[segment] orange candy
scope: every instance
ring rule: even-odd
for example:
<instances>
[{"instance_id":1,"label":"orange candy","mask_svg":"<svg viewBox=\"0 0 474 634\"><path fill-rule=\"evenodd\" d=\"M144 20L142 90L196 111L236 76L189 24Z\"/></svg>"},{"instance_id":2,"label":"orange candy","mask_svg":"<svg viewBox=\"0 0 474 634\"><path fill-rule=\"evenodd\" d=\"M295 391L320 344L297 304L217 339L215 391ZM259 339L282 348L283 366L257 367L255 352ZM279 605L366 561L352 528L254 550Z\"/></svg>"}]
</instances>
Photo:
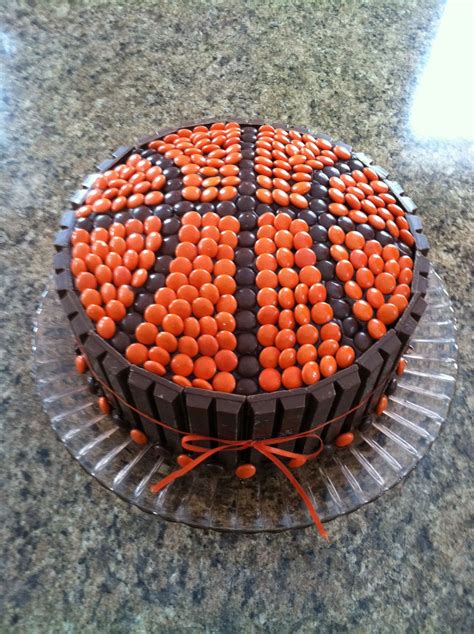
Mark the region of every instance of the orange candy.
<instances>
[{"instance_id":1,"label":"orange candy","mask_svg":"<svg viewBox=\"0 0 474 634\"><path fill-rule=\"evenodd\" d=\"M138 342L149 345L154 343L158 333L158 329L153 323L143 322L137 326L135 332L135 336Z\"/></svg>"},{"instance_id":2,"label":"orange candy","mask_svg":"<svg viewBox=\"0 0 474 634\"><path fill-rule=\"evenodd\" d=\"M330 355L326 355L321 358L319 365L320 371L322 376L328 377L334 374L337 370L337 365L336 361L334 357Z\"/></svg>"},{"instance_id":3,"label":"orange candy","mask_svg":"<svg viewBox=\"0 0 474 634\"><path fill-rule=\"evenodd\" d=\"M160 376L164 376L166 373L166 368L160 363L155 361L149 360L144 362L144 369Z\"/></svg>"},{"instance_id":4,"label":"orange candy","mask_svg":"<svg viewBox=\"0 0 474 634\"><path fill-rule=\"evenodd\" d=\"M382 293L378 289L374 288L369 288L366 293L366 299L369 304L376 309L380 308L384 303L384 297Z\"/></svg>"},{"instance_id":5,"label":"orange candy","mask_svg":"<svg viewBox=\"0 0 474 634\"><path fill-rule=\"evenodd\" d=\"M390 297L390 303L396 306L399 312L401 315L406 308L408 304L408 300L404 295L400 294L395 294Z\"/></svg>"},{"instance_id":6,"label":"orange candy","mask_svg":"<svg viewBox=\"0 0 474 634\"><path fill-rule=\"evenodd\" d=\"M92 273L86 272L81 272L75 279L75 283L76 287L79 291L83 291L87 289L97 289L97 281L95 277Z\"/></svg>"},{"instance_id":7,"label":"orange candy","mask_svg":"<svg viewBox=\"0 0 474 634\"><path fill-rule=\"evenodd\" d=\"M196 388L207 390L211 390L212 391L214 389L212 385L207 381L203 379L196 379L196 378L192 380L192 386Z\"/></svg>"},{"instance_id":8,"label":"orange candy","mask_svg":"<svg viewBox=\"0 0 474 634\"><path fill-rule=\"evenodd\" d=\"M254 476L256 472L256 468L254 465L250 464L243 464L238 466L235 470L235 475L240 479L246 479L250 478Z\"/></svg>"},{"instance_id":9,"label":"orange candy","mask_svg":"<svg viewBox=\"0 0 474 634\"><path fill-rule=\"evenodd\" d=\"M132 429L130 432L130 437L134 443L141 445L146 445L148 442L148 438L141 430L137 429Z\"/></svg>"},{"instance_id":10,"label":"orange candy","mask_svg":"<svg viewBox=\"0 0 474 634\"><path fill-rule=\"evenodd\" d=\"M275 338L275 345L279 350L283 350L287 348L293 348L296 342L296 336L293 330L286 328L279 331Z\"/></svg>"},{"instance_id":11,"label":"orange candy","mask_svg":"<svg viewBox=\"0 0 474 634\"><path fill-rule=\"evenodd\" d=\"M310 361L304 365L301 371L301 377L303 381L306 385L311 385L319 381L320 377L320 372L318 363L314 361Z\"/></svg>"},{"instance_id":12,"label":"orange candy","mask_svg":"<svg viewBox=\"0 0 474 634\"><path fill-rule=\"evenodd\" d=\"M389 273L383 272L376 276L375 281L375 287L379 290L384 294L389 294L395 289L396 285L396 281L393 275Z\"/></svg>"},{"instance_id":13,"label":"orange candy","mask_svg":"<svg viewBox=\"0 0 474 634\"><path fill-rule=\"evenodd\" d=\"M178 345L176 337L172 333L168 332L159 332L157 336L155 341L156 345L163 348L169 352L173 352L177 349Z\"/></svg>"},{"instance_id":14,"label":"orange candy","mask_svg":"<svg viewBox=\"0 0 474 634\"><path fill-rule=\"evenodd\" d=\"M219 344L214 336L207 334L202 334L197 340L199 351L202 355L207 356L213 357L217 352L219 348Z\"/></svg>"},{"instance_id":15,"label":"orange candy","mask_svg":"<svg viewBox=\"0 0 474 634\"><path fill-rule=\"evenodd\" d=\"M126 309L122 302L117 300L113 299L108 301L105 308L107 315L115 321L121 321L125 317L126 313Z\"/></svg>"},{"instance_id":16,"label":"orange candy","mask_svg":"<svg viewBox=\"0 0 474 634\"><path fill-rule=\"evenodd\" d=\"M150 360L159 363L164 366L168 365L170 361L170 356L169 352L164 349L157 346L153 346L155 347L150 348L148 354Z\"/></svg>"},{"instance_id":17,"label":"orange candy","mask_svg":"<svg viewBox=\"0 0 474 634\"><path fill-rule=\"evenodd\" d=\"M201 317L208 316L212 315L214 311L214 307L212 302L208 299L204 297L199 297L192 302L192 310L194 315L199 318Z\"/></svg>"},{"instance_id":18,"label":"orange candy","mask_svg":"<svg viewBox=\"0 0 474 634\"><path fill-rule=\"evenodd\" d=\"M339 347L339 342L334 339L326 339L319 345L317 350L320 357L323 357L327 355L335 355Z\"/></svg>"},{"instance_id":19,"label":"orange candy","mask_svg":"<svg viewBox=\"0 0 474 634\"><path fill-rule=\"evenodd\" d=\"M311 316L314 322L319 325L329 322L333 317L333 310L329 303L323 302L317 302L311 310Z\"/></svg>"},{"instance_id":20,"label":"orange candy","mask_svg":"<svg viewBox=\"0 0 474 634\"><path fill-rule=\"evenodd\" d=\"M299 348L296 354L297 361L301 366L308 362L312 361L316 361L317 357L318 357L318 353L314 345L310 344L302 344Z\"/></svg>"},{"instance_id":21,"label":"orange candy","mask_svg":"<svg viewBox=\"0 0 474 634\"><path fill-rule=\"evenodd\" d=\"M196 377L206 380L211 379L215 375L217 367L214 359L209 356L200 356L194 363L194 373Z\"/></svg>"},{"instance_id":22,"label":"orange candy","mask_svg":"<svg viewBox=\"0 0 474 634\"><path fill-rule=\"evenodd\" d=\"M308 323L303 325L299 327L296 333L297 341L300 345L307 344L314 344L318 339L318 332L317 328L313 325Z\"/></svg>"},{"instance_id":23,"label":"orange candy","mask_svg":"<svg viewBox=\"0 0 474 634\"><path fill-rule=\"evenodd\" d=\"M148 350L144 344L138 343L131 343L127 348L125 352L125 356L130 363L137 365L143 365L148 358Z\"/></svg>"},{"instance_id":24,"label":"orange candy","mask_svg":"<svg viewBox=\"0 0 474 634\"><path fill-rule=\"evenodd\" d=\"M367 289L373 286L374 282L374 275L369 268L361 267L356 272L356 281L359 286L363 289Z\"/></svg>"},{"instance_id":25,"label":"orange candy","mask_svg":"<svg viewBox=\"0 0 474 634\"><path fill-rule=\"evenodd\" d=\"M284 386L288 389L294 389L302 386L301 369L295 366L291 366L283 370L282 377L282 382Z\"/></svg>"},{"instance_id":26,"label":"orange candy","mask_svg":"<svg viewBox=\"0 0 474 634\"><path fill-rule=\"evenodd\" d=\"M180 335L184 329L184 324L183 320L179 315L170 313L164 317L161 325L164 331L173 335L176 336Z\"/></svg>"},{"instance_id":27,"label":"orange candy","mask_svg":"<svg viewBox=\"0 0 474 634\"><path fill-rule=\"evenodd\" d=\"M283 369L287 368L296 364L296 352L294 348L286 348L280 352L278 359L278 365Z\"/></svg>"},{"instance_id":28,"label":"orange candy","mask_svg":"<svg viewBox=\"0 0 474 634\"><path fill-rule=\"evenodd\" d=\"M359 319L363 321L367 321L372 318L373 313L373 309L371 305L367 302L363 300L359 300L354 303L352 308L354 315Z\"/></svg>"},{"instance_id":29,"label":"orange candy","mask_svg":"<svg viewBox=\"0 0 474 634\"><path fill-rule=\"evenodd\" d=\"M345 368L349 366L354 363L355 357L355 352L353 348L346 345L342 345L337 351L335 356L337 364L339 368Z\"/></svg>"},{"instance_id":30,"label":"orange candy","mask_svg":"<svg viewBox=\"0 0 474 634\"><path fill-rule=\"evenodd\" d=\"M340 434L335 440L335 445L340 448L347 446L353 443L354 439L354 435L350 432L345 432L347 433Z\"/></svg>"},{"instance_id":31,"label":"orange candy","mask_svg":"<svg viewBox=\"0 0 474 634\"><path fill-rule=\"evenodd\" d=\"M338 324L334 322L330 322L323 325L320 330L320 336L322 340L331 339L338 341L341 339L342 335L341 330Z\"/></svg>"},{"instance_id":32,"label":"orange candy","mask_svg":"<svg viewBox=\"0 0 474 634\"><path fill-rule=\"evenodd\" d=\"M103 317L106 315L104 308L102 308L102 306L95 304L91 304L87 306L86 311L87 316L92 320L92 321L97 322Z\"/></svg>"},{"instance_id":33,"label":"orange candy","mask_svg":"<svg viewBox=\"0 0 474 634\"><path fill-rule=\"evenodd\" d=\"M232 372L236 368L238 363L238 359L236 354L230 350L219 350L216 354L214 358L215 364L219 371ZM204 378L203 376L199 378Z\"/></svg>"},{"instance_id":34,"label":"orange candy","mask_svg":"<svg viewBox=\"0 0 474 634\"><path fill-rule=\"evenodd\" d=\"M87 369L87 361L85 356L83 355L77 355L75 359L75 363L76 371L81 374L85 373Z\"/></svg>"},{"instance_id":35,"label":"orange candy","mask_svg":"<svg viewBox=\"0 0 474 634\"><path fill-rule=\"evenodd\" d=\"M280 373L276 369L270 368L266 368L260 373L259 378L259 384L262 389L267 392L277 391L281 386L282 379Z\"/></svg>"},{"instance_id":36,"label":"orange candy","mask_svg":"<svg viewBox=\"0 0 474 634\"><path fill-rule=\"evenodd\" d=\"M408 364L407 360L405 358L401 358L398 362L396 369L396 374L399 376L403 375Z\"/></svg>"},{"instance_id":37,"label":"orange candy","mask_svg":"<svg viewBox=\"0 0 474 634\"><path fill-rule=\"evenodd\" d=\"M346 282L352 279L354 272L354 268L350 261L342 260L337 262L335 270L337 276L341 281Z\"/></svg>"},{"instance_id":38,"label":"orange candy","mask_svg":"<svg viewBox=\"0 0 474 634\"><path fill-rule=\"evenodd\" d=\"M105 339L109 339L113 337L116 331L116 327L114 322L109 316L103 316L97 323L96 328L97 332L101 337Z\"/></svg>"},{"instance_id":39,"label":"orange candy","mask_svg":"<svg viewBox=\"0 0 474 634\"><path fill-rule=\"evenodd\" d=\"M379 416L384 412L388 405L388 398L386 395L382 395L382 396L379 400L376 406L376 412L377 416Z\"/></svg>"},{"instance_id":40,"label":"orange candy","mask_svg":"<svg viewBox=\"0 0 474 634\"><path fill-rule=\"evenodd\" d=\"M370 319L367 325L367 329L370 336L375 339L379 339L385 335L387 331L385 324L381 320L377 319Z\"/></svg>"},{"instance_id":41,"label":"orange candy","mask_svg":"<svg viewBox=\"0 0 474 634\"><path fill-rule=\"evenodd\" d=\"M190 375L193 371L194 365L193 360L187 355L182 353L178 353L172 357L170 365L172 371L177 375L186 377Z\"/></svg>"},{"instance_id":42,"label":"orange candy","mask_svg":"<svg viewBox=\"0 0 474 634\"><path fill-rule=\"evenodd\" d=\"M399 311L396 305L390 303L386 303L378 308L376 316L378 320L382 322L386 325L392 324L399 316Z\"/></svg>"},{"instance_id":43,"label":"orange candy","mask_svg":"<svg viewBox=\"0 0 474 634\"><path fill-rule=\"evenodd\" d=\"M100 305L102 302L101 295L96 289L87 288L81 293L80 300L83 306L87 308L92 305Z\"/></svg>"},{"instance_id":44,"label":"orange candy","mask_svg":"<svg viewBox=\"0 0 474 634\"><path fill-rule=\"evenodd\" d=\"M212 385L214 390L229 393L234 391L236 383L234 376L228 372L217 372L212 381Z\"/></svg>"}]
</instances>

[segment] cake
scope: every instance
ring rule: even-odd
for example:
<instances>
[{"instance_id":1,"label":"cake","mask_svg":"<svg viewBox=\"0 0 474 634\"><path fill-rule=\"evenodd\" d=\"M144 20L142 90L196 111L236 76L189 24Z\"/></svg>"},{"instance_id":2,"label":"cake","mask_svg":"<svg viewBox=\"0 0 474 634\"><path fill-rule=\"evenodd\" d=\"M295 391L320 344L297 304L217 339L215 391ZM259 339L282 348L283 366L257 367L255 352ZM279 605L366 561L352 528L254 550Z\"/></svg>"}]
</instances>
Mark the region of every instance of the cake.
<instances>
[{"instance_id":1,"label":"cake","mask_svg":"<svg viewBox=\"0 0 474 634\"><path fill-rule=\"evenodd\" d=\"M157 442L185 461L179 431L225 440L262 439L296 435L323 424L319 435L328 448L348 445L372 412L384 410L386 395L406 363L403 357L425 307L428 270L428 244L413 202L385 170L344 143L302 128L260 122L213 121L160 131L129 146L121 146L88 177L71 200L72 208L63 214L55 243L54 269L57 292L77 343L77 369L90 373L91 388L98 393L101 410L112 413L136 443ZM263 457L252 448L244 452L223 452L214 458L228 468L259 463ZM278 445L283 449L309 455L317 447L318 439L303 436Z\"/></svg>"}]
</instances>

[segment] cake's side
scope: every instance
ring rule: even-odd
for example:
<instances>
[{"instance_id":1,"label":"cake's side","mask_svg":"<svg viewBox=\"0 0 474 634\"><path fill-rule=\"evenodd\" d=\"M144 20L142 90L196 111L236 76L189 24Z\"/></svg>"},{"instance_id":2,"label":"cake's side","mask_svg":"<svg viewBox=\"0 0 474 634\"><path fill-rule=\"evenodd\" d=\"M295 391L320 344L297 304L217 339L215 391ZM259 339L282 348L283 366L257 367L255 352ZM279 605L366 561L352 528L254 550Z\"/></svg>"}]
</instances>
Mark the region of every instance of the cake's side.
<instances>
[{"instance_id":1,"label":"cake's side","mask_svg":"<svg viewBox=\"0 0 474 634\"><path fill-rule=\"evenodd\" d=\"M406 214L414 241L414 262L410 301L396 325L359 356L351 366L306 387L245 396L184 387L131 364L104 339L97 335L93 322L87 316L76 291L71 273L70 240L75 221L74 210L66 212L61 219L61 229L55 240L56 255L54 261L58 294L79 345L94 372L110 391L104 390L120 420L129 428L143 431L150 440L166 444L172 449L179 448L179 436L172 429L228 439L262 438L295 434L346 412L359 403L364 404L323 431L322 436L326 444L333 444L338 435L357 429L374 409L395 373L399 360L409 345L410 339L424 310L429 264L426 255L428 248L419 217L414 214L416 208L397 183L387 180L387 172L376 166L365 155L355 154L362 164L369 165L384 180ZM134 147L123 146L113 153L114 158L104 162L99 166L102 172L110 169L133 151ZM315 449L315 441L300 439L281 447L308 453ZM97 175L93 175L84 181L84 189L73 196L73 209L80 207ZM225 454L225 463L231 467L240 459L256 462L262 458L252 450L251 455ZM171 429L158 428L146 416L158 419ZM146 143L175 130L168 130L141 141ZM141 415L127 406L124 401L145 415Z\"/></svg>"}]
</instances>

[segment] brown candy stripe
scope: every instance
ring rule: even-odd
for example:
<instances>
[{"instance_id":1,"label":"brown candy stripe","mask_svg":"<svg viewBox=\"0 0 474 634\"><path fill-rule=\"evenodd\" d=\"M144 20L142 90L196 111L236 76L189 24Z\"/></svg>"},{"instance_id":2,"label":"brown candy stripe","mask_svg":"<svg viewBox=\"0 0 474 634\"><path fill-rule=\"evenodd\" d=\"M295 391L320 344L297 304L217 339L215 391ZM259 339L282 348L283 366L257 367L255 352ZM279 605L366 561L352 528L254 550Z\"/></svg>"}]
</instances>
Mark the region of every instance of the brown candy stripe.
<instances>
[{"instance_id":1,"label":"brown candy stripe","mask_svg":"<svg viewBox=\"0 0 474 634\"><path fill-rule=\"evenodd\" d=\"M60 223L61 229L55 239L56 254L54 258L56 289L75 336L86 351L89 363L100 378L134 407L176 429L231 440L277 437L300 433L348 410L376 390L366 405L351 413L332 427L325 430L323 440L330 445L339 433L356 430L367 420L366 416L374 407L394 373L397 364L406 349L426 306L425 300L429 262L425 256L428 251L428 242L422 232L422 221L414 214L416 206L398 183L387 179L388 173L363 153L354 153L355 158L376 171L385 181L404 210L415 240L414 273L411 287L412 295L405 311L394 328L376 342L349 367L308 387L247 396L203 391L193 388L184 388L127 362L110 344L95 333L94 326L86 315L75 290L70 270L70 238L75 219L74 210L81 205L97 174L92 174L84 179L83 188L73 195L71 202L73 208L62 215ZM109 397L125 427L141 429L152 441L165 443L172 449L178 447L179 435L158 427L114 399ZM212 123L215 119L166 128L141 139L134 146L121 146L112 153L112 158L100 163L98 169L103 172L121 162L137 148L185 126ZM218 457L226 466L233 467L236 461L261 462L262 455L250 449L250 456L245 452L225 452ZM315 449L313 440L309 438L289 442L281 448L309 453ZM236 121L242 125L262 125L264 121ZM301 132L312 132L304 127L291 127ZM333 142L327 134L316 135ZM275 124L279 127L288 128L287 124ZM338 141L337 143L351 149L348 145Z\"/></svg>"}]
</instances>

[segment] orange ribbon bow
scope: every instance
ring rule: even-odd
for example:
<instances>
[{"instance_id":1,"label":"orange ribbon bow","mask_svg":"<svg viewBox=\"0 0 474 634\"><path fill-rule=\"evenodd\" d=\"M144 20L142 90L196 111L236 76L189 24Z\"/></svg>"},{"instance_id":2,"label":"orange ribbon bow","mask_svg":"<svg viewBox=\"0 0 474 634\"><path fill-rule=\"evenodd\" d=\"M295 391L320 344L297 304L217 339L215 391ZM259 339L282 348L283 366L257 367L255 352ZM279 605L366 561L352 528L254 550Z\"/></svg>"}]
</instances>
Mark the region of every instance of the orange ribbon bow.
<instances>
[{"instance_id":1,"label":"orange ribbon bow","mask_svg":"<svg viewBox=\"0 0 474 634\"><path fill-rule=\"evenodd\" d=\"M157 483L152 485L150 489L153 493L157 493L172 482L188 473L215 454L226 451L241 451L252 448L262 454L277 466L292 484L302 499L308 510L313 521L322 537L329 538L308 495L288 467L280 460L279 456L290 459L300 459L304 457L304 461L316 457L323 449L322 439L316 433L307 433L277 438L272 438L261 440L248 440L236 441L224 440L197 434L187 434L182 437L181 442L182 447L185 451L200 454L197 458L192 459L178 470L171 473ZM318 439L320 446L316 452L304 455L281 449L276 445L307 436ZM218 446L210 449L194 443L205 442L217 442Z\"/></svg>"}]
</instances>

